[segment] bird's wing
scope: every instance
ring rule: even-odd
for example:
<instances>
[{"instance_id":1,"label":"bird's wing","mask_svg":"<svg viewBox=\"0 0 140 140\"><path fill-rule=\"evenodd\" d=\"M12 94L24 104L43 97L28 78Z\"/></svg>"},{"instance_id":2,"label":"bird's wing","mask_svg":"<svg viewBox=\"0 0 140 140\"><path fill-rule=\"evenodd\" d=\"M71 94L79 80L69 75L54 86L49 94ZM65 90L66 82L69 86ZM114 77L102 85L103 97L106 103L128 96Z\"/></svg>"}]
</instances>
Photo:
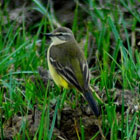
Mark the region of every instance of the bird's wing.
<instances>
[{"instance_id":1,"label":"bird's wing","mask_svg":"<svg viewBox=\"0 0 140 140\"><path fill-rule=\"evenodd\" d=\"M73 70L70 65L68 66L62 64L58 61L52 57L50 57L50 62L53 66L57 72L58 73L71 85L75 86L78 90L82 91L82 89L77 79Z\"/></svg>"},{"instance_id":2,"label":"bird's wing","mask_svg":"<svg viewBox=\"0 0 140 140\"><path fill-rule=\"evenodd\" d=\"M88 69L85 59L83 58L83 54L80 54L82 53L78 51L82 51L78 49L80 48L77 49L77 47L73 48L70 48L75 45L72 45L70 46L66 44L64 44L62 50L62 46L56 46L58 47L52 46L50 49L50 53L49 60L50 62L59 74L70 84L74 86L80 91L82 92L84 87L85 81L86 78L83 77L87 76L86 77L90 74L85 73ZM76 55L79 54L81 55Z\"/></svg>"}]
</instances>

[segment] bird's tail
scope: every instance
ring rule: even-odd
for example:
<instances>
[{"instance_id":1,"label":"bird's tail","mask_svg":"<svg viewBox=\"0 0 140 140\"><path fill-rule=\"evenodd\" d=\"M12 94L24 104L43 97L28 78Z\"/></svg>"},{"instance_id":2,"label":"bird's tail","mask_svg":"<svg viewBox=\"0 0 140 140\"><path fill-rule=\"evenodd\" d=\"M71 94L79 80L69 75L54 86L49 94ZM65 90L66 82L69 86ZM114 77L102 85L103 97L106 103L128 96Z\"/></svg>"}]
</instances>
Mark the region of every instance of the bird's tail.
<instances>
[{"instance_id":1,"label":"bird's tail","mask_svg":"<svg viewBox=\"0 0 140 140\"><path fill-rule=\"evenodd\" d=\"M94 113L95 113L95 114L97 118L100 114L96 101L93 99L92 93L89 89L88 91L86 91L85 90L84 95L90 106L90 107Z\"/></svg>"}]
</instances>

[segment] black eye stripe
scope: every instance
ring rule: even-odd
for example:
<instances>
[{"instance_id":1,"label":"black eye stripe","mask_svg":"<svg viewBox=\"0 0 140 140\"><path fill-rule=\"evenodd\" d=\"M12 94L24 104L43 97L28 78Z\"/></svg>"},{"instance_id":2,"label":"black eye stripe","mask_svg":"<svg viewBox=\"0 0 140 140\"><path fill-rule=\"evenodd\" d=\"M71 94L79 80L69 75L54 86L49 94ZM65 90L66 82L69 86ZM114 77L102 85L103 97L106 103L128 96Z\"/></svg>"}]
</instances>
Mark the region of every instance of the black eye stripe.
<instances>
[{"instance_id":1,"label":"black eye stripe","mask_svg":"<svg viewBox=\"0 0 140 140\"><path fill-rule=\"evenodd\" d=\"M59 33L54 36L65 36L61 33Z\"/></svg>"},{"instance_id":2,"label":"black eye stripe","mask_svg":"<svg viewBox=\"0 0 140 140\"><path fill-rule=\"evenodd\" d=\"M69 36L71 34L67 33L58 33L54 36Z\"/></svg>"}]
</instances>

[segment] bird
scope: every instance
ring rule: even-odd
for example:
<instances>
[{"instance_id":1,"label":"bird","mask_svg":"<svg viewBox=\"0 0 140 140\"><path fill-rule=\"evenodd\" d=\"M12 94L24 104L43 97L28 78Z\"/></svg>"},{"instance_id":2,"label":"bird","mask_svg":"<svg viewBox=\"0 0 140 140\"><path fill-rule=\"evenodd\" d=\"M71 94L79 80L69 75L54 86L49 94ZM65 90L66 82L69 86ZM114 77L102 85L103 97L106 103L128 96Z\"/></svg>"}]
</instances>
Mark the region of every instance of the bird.
<instances>
[{"instance_id":1,"label":"bird","mask_svg":"<svg viewBox=\"0 0 140 140\"><path fill-rule=\"evenodd\" d=\"M52 78L56 84L57 86L68 89L74 88L76 89L83 94L89 105L92 111L95 115L97 118L100 114L100 112L97 104L92 95L92 92L90 86L90 77L88 65L83 51L78 44L71 29L70 29L66 27L57 27L53 32L49 33L45 33L46 36L50 38L52 43L50 45L47 51L47 58L49 71Z\"/></svg>"}]
</instances>

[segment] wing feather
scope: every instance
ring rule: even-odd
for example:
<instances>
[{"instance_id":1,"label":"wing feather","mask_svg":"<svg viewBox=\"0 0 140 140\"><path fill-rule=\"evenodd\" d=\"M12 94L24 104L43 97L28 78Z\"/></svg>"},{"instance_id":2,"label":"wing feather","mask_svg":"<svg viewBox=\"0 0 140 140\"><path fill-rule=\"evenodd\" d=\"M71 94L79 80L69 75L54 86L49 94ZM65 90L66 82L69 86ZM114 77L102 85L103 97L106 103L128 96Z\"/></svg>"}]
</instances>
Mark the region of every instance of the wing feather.
<instances>
[{"instance_id":1,"label":"wing feather","mask_svg":"<svg viewBox=\"0 0 140 140\"><path fill-rule=\"evenodd\" d=\"M82 90L81 86L80 86L78 81L75 75L73 70L72 70L71 66L64 66L57 61L55 60L51 57L50 58L50 62L55 68L58 73L70 84L71 84L77 88L78 90L82 91Z\"/></svg>"},{"instance_id":2,"label":"wing feather","mask_svg":"<svg viewBox=\"0 0 140 140\"><path fill-rule=\"evenodd\" d=\"M84 83L84 89L88 89L89 85L89 81L90 79L89 74L89 70L87 62L86 61L82 63L81 62L82 73L83 71Z\"/></svg>"}]
</instances>

